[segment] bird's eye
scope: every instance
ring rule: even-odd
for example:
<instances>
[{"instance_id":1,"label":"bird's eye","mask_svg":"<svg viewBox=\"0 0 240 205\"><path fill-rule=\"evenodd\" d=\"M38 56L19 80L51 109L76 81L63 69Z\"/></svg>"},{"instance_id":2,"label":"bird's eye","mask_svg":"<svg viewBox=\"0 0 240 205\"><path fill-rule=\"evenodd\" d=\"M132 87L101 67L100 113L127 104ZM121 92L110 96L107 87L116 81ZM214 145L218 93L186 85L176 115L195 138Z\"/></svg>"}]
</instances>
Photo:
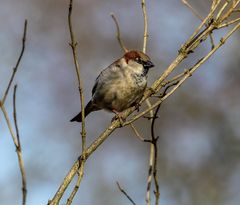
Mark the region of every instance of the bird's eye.
<instances>
[{"instance_id":1,"label":"bird's eye","mask_svg":"<svg viewBox=\"0 0 240 205\"><path fill-rule=\"evenodd\" d=\"M141 60L138 56L135 60L138 62Z\"/></svg>"}]
</instances>

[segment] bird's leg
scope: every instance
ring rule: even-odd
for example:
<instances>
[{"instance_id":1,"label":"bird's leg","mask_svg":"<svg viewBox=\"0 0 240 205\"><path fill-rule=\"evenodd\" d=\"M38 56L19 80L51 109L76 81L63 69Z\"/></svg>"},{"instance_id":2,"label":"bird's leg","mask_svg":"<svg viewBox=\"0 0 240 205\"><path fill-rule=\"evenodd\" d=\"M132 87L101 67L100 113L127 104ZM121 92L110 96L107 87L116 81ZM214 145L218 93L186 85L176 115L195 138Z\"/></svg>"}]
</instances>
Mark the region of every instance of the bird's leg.
<instances>
[{"instance_id":1,"label":"bird's leg","mask_svg":"<svg viewBox=\"0 0 240 205\"><path fill-rule=\"evenodd\" d=\"M154 89L150 87L147 87L146 90L147 91L151 93L151 96L155 94L156 93Z\"/></svg>"},{"instance_id":2,"label":"bird's leg","mask_svg":"<svg viewBox=\"0 0 240 205\"><path fill-rule=\"evenodd\" d=\"M137 110L138 113L140 109L140 104L138 103L136 103L134 104L135 110Z\"/></svg>"},{"instance_id":3,"label":"bird's leg","mask_svg":"<svg viewBox=\"0 0 240 205\"><path fill-rule=\"evenodd\" d=\"M112 113L113 111L116 115L117 116L113 117L112 121L117 120L115 119L119 119L120 124L122 127L125 120L123 114L123 112L119 112L115 110L112 110Z\"/></svg>"}]
</instances>

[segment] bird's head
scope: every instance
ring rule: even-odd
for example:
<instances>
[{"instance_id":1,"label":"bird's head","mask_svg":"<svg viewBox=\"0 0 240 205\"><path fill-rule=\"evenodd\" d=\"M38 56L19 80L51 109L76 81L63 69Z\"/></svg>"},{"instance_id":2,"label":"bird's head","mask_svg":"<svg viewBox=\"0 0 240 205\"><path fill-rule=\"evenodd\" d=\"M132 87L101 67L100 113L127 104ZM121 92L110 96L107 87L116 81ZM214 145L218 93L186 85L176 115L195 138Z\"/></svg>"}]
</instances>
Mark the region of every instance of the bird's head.
<instances>
[{"instance_id":1,"label":"bird's head","mask_svg":"<svg viewBox=\"0 0 240 205\"><path fill-rule=\"evenodd\" d=\"M147 71L151 68L155 66L154 65L151 61L149 57L150 56L148 56L144 53L140 51L132 50L130 51L126 53L125 53L124 57L126 61L127 64L134 67L136 66L136 67L140 64L145 69L143 70Z\"/></svg>"}]
</instances>

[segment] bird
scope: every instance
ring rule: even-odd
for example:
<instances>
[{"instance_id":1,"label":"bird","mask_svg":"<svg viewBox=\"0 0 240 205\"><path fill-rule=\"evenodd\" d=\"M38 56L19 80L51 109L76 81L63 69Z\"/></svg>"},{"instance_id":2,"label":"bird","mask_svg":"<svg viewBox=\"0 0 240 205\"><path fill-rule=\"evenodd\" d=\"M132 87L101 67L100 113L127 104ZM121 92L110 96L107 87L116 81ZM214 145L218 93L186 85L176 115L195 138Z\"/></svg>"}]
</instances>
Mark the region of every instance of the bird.
<instances>
[{"instance_id":1,"label":"bird","mask_svg":"<svg viewBox=\"0 0 240 205\"><path fill-rule=\"evenodd\" d=\"M103 109L114 113L121 118L121 113L127 109L134 106L138 106L141 99L147 86L147 75L150 68L154 67L154 65L150 59L149 56L142 52L137 50L131 50L127 52L122 57L115 61L110 65L102 71L96 79L92 91L92 98L87 104L84 110L85 112L85 118L90 112L97 111ZM71 121L82 122L82 113L80 113L70 120Z\"/></svg>"}]
</instances>

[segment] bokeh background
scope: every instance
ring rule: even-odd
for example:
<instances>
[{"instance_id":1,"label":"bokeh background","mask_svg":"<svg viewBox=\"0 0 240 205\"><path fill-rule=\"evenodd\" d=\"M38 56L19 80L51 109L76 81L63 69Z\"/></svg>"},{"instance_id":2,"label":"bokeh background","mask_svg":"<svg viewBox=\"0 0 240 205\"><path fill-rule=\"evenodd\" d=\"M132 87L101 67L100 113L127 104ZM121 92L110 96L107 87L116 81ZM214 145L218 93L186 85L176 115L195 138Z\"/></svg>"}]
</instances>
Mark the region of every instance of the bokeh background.
<instances>
[{"instance_id":1,"label":"bokeh background","mask_svg":"<svg viewBox=\"0 0 240 205\"><path fill-rule=\"evenodd\" d=\"M79 110L79 99L76 79L69 42L69 34L67 22L68 0L0 0L0 92L2 96L20 51L24 19L28 19L28 27L26 49L15 80L18 85L17 104L19 126L27 177L28 192L27 205L42 205L52 198L64 177L81 151L80 125L68 122ZM240 68L239 31L207 62L173 95L162 106L157 120L156 133L160 137L158 146L159 152L158 170L161 196L160 205L234 205L239 204L240 195ZM143 23L140 1L116 0L76 0L74 6L74 28L79 46L79 57L86 101L91 98L91 89L99 72L122 54L115 37L115 26L109 14L114 11L120 25L123 39L128 48L142 49ZM146 181L148 168L149 144L138 140L129 127L118 129L87 161L84 178L73 204L123 205L129 203L118 189L115 182L119 181L122 186L138 204L145 204ZM149 75L149 85L159 76L175 57L179 48L199 24L199 20L178 0L148 0L147 5L149 20L149 35L148 52L156 66ZM21 204L21 180L14 146L2 114L0 116L0 205ZM87 119L87 140L89 145L109 124L113 114L101 111L90 115ZM206 43L177 68L177 73L187 68L211 48L207 40ZM190 2L204 17L207 13L211 0L198 1L191 0ZM135 124L145 138L149 137L150 126L146 119L141 119ZM5 104L8 112L12 114L12 88ZM225 30L214 33L216 41L224 34ZM62 203L66 201L65 196Z\"/></svg>"}]
</instances>

